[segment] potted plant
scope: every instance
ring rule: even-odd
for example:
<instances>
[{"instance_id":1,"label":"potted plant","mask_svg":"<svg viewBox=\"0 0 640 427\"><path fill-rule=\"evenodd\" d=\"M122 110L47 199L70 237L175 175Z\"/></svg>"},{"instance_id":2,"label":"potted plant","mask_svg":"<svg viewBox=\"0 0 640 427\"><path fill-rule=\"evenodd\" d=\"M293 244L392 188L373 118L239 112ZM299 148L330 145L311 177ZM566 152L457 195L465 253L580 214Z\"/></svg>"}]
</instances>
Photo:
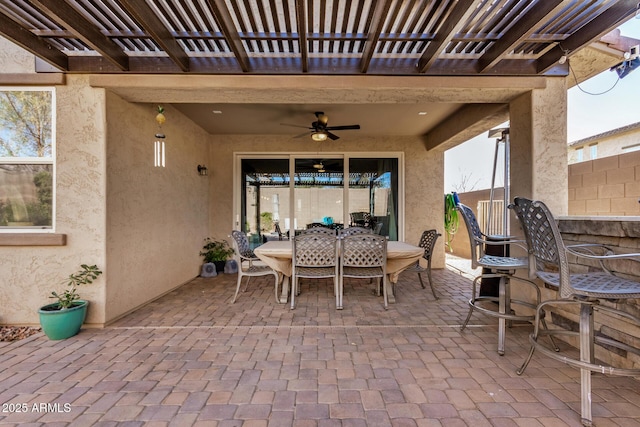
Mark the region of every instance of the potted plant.
<instances>
[{"instance_id":1,"label":"potted plant","mask_svg":"<svg viewBox=\"0 0 640 427\"><path fill-rule=\"evenodd\" d=\"M204 259L203 272L211 270L207 264L213 263L217 272L223 273L227 259L234 254L234 251L226 240L218 240L210 238L206 238L204 241L205 243L200 254ZM205 277L208 277L204 274L201 274ZM214 276L212 273L210 276Z\"/></svg>"},{"instance_id":2,"label":"potted plant","mask_svg":"<svg viewBox=\"0 0 640 427\"><path fill-rule=\"evenodd\" d=\"M39 309L40 323L45 334L52 340L59 340L68 338L78 333L85 319L88 303L86 300L81 300L77 290L78 286L92 283L96 278L102 274L96 265L92 265L82 264L77 272L71 274L63 282L67 287L64 291L60 293L53 291L50 297L57 299L57 302L46 305Z\"/></svg>"}]
</instances>

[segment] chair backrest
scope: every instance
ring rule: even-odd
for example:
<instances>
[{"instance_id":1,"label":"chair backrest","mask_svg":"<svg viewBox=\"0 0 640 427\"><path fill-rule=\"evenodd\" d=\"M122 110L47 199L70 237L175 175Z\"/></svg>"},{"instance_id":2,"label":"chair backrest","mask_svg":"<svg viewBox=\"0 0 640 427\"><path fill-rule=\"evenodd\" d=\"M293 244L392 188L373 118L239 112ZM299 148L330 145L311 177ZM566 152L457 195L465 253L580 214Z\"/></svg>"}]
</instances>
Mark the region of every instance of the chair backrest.
<instances>
[{"instance_id":1,"label":"chair backrest","mask_svg":"<svg viewBox=\"0 0 640 427\"><path fill-rule=\"evenodd\" d=\"M243 231L237 230L233 230L231 234L234 242L236 254L243 258L256 258L256 257L253 251L250 247L247 236Z\"/></svg>"},{"instance_id":2,"label":"chair backrest","mask_svg":"<svg viewBox=\"0 0 640 427\"><path fill-rule=\"evenodd\" d=\"M521 197L516 197L512 206L523 228L529 251L530 260L529 265L532 273L548 270L550 268L559 272L560 276L560 282L559 293L561 298L568 298L574 293L569 280L569 265L563 240L555 220L547 206L542 201L535 201Z\"/></svg>"},{"instance_id":3,"label":"chair backrest","mask_svg":"<svg viewBox=\"0 0 640 427\"><path fill-rule=\"evenodd\" d=\"M325 234L329 235L334 236L336 235L336 231L330 228L322 226L315 226L301 231L301 234Z\"/></svg>"},{"instance_id":4,"label":"chair backrest","mask_svg":"<svg viewBox=\"0 0 640 427\"><path fill-rule=\"evenodd\" d=\"M461 203L456 206L456 208L461 214L465 223L468 232L470 244L472 268L475 269L477 266L477 262L484 254L484 248L482 242L483 238L483 234L478 223L475 215L471 208Z\"/></svg>"},{"instance_id":5,"label":"chair backrest","mask_svg":"<svg viewBox=\"0 0 640 427\"><path fill-rule=\"evenodd\" d=\"M353 226L340 230L340 233L339 231L341 237L348 236L348 235L361 234L368 233L368 234L372 233L372 230L367 228L357 226Z\"/></svg>"},{"instance_id":6,"label":"chair backrest","mask_svg":"<svg viewBox=\"0 0 640 427\"><path fill-rule=\"evenodd\" d=\"M293 241L293 255L292 259L293 267L316 267L337 266L337 239L335 234L312 233L296 235Z\"/></svg>"},{"instance_id":7,"label":"chair backrest","mask_svg":"<svg viewBox=\"0 0 640 427\"><path fill-rule=\"evenodd\" d=\"M309 229L313 228L326 227L324 223L318 222L314 222L306 225L306 228Z\"/></svg>"},{"instance_id":8,"label":"chair backrest","mask_svg":"<svg viewBox=\"0 0 640 427\"><path fill-rule=\"evenodd\" d=\"M343 266L354 267L378 267L386 268L387 252L387 237L370 233L363 233L344 236L341 242L341 262Z\"/></svg>"},{"instance_id":9,"label":"chair backrest","mask_svg":"<svg viewBox=\"0 0 640 427\"><path fill-rule=\"evenodd\" d=\"M419 246L424 249L423 258L427 260L431 258L437 239L442 235L434 229L430 229L432 230L427 230L423 232L418 245Z\"/></svg>"}]
</instances>

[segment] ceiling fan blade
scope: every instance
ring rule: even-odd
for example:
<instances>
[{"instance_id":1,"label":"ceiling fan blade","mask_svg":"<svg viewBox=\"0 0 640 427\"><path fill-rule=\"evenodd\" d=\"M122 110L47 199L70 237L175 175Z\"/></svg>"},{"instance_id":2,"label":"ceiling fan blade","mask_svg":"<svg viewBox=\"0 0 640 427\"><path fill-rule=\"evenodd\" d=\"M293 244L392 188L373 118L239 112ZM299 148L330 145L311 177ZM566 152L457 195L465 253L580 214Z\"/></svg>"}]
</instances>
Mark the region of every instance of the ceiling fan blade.
<instances>
[{"instance_id":1,"label":"ceiling fan blade","mask_svg":"<svg viewBox=\"0 0 640 427\"><path fill-rule=\"evenodd\" d=\"M327 136L332 140L336 140L340 138L336 135L328 131L326 131Z\"/></svg>"},{"instance_id":2,"label":"ceiling fan blade","mask_svg":"<svg viewBox=\"0 0 640 427\"><path fill-rule=\"evenodd\" d=\"M343 126L329 126L325 128L328 130L355 130L360 129L360 125L345 125Z\"/></svg>"},{"instance_id":3,"label":"ceiling fan blade","mask_svg":"<svg viewBox=\"0 0 640 427\"><path fill-rule=\"evenodd\" d=\"M307 126L299 125L296 124L280 123L280 125L285 126L301 128L313 130L314 129Z\"/></svg>"},{"instance_id":4,"label":"ceiling fan blade","mask_svg":"<svg viewBox=\"0 0 640 427\"><path fill-rule=\"evenodd\" d=\"M305 132L301 134L294 136L291 138L298 139L304 137L309 137L310 133L308 131L306 132Z\"/></svg>"}]
</instances>

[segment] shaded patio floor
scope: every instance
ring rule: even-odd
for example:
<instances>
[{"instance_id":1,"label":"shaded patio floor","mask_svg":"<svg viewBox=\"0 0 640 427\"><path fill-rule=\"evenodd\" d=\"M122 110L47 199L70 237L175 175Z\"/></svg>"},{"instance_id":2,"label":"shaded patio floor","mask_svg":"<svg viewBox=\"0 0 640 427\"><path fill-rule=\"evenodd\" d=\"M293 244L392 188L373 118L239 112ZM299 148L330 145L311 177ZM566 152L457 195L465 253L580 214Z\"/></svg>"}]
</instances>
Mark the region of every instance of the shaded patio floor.
<instances>
[{"instance_id":1,"label":"shaded patio floor","mask_svg":"<svg viewBox=\"0 0 640 427\"><path fill-rule=\"evenodd\" d=\"M303 281L296 311L275 302L272 278L256 278L232 306L236 275L222 275L208 279L198 278L103 329L83 329L79 335L64 341L50 341L41 333L18 342L0 342L0 425L33 426L243 426L248 427L279 426L579 426L580 394L579 371L537 354L522 377L514 372L527 354L530 325L518 324L507 331L506 355L497 355L497 321L475 313L470 328L460 333L459 325L466 315L470 284L468 261L451 258L447 269L433 271L439 300L435 302L429 289L422 289L415 275L403 273L396 288L397 302L384 311L381 298L374 295L368 282L345 282L344 310L336 311L330 283ZM593 375L593 413L596 426L640 426L640 381L636 379Z\"/></svg>"}]
</instances>

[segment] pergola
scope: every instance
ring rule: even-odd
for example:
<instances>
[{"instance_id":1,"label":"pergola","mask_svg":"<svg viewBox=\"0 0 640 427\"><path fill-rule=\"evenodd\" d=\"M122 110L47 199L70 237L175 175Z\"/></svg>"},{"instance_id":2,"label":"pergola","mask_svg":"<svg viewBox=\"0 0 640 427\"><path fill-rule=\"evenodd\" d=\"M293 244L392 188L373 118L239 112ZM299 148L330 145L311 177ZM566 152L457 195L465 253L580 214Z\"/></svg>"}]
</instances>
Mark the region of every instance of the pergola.
<instances>
[{"instance_id":1,"label":"pergola","mask_svg":"<svg viewBox=\"0 0 640 427\"><path fill-rule=\"evenodd\" d=\"M148 1L139 0L1 0L0 5L0 33L45 61L37 66L39 71L56 70L68 73L299 74L342 75L447 75L468 76L497 75L510 76L567 74L567 66L558 62L599 38L636 13L638 3L634 0L577 1L573 0L361 0L352 1L312 0L261 1L189 0Z\"/></svg>"}]
</instances>

